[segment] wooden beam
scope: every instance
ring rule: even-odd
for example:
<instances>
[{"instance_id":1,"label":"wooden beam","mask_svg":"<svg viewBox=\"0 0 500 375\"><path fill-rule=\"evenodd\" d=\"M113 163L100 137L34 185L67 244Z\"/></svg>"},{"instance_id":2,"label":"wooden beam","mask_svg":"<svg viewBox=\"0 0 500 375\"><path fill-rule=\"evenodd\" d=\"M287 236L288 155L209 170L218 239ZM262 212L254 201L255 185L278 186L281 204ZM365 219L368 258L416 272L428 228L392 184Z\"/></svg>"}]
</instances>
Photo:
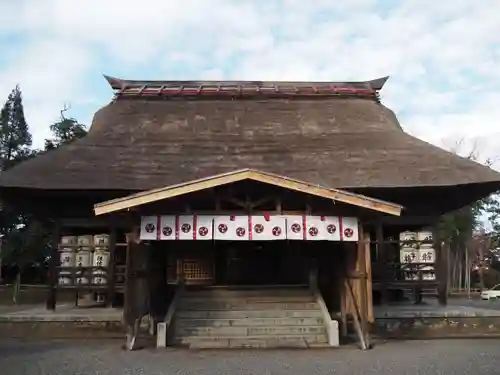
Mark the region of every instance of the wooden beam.
<instances>
[{"instance_id":1,"label":"wooden beam","mask_svg":"<svg viewBox=\"0 0 500 375\"><path fill-rule=\"evenodd\" d=\"M267 196L265 197L264 197L252 202L252 210L256 208L257 208L263 204L264 204L273 199L275 198L272 196Z\"/></svg>"},{"instance_id":2,"label":"wooden beam","mask_svg":"<svg viewBox=\"0 0 500 375\"><path fill-rule=\"evenodd\" d=\"M365 224L372 225L377 225L380 223L385 225L394 226L404 227L409 226L422 226L420 227L429 226L433 226L440 217L434 215L432 216L410 215L403 215L401 216L380 216L364 219Z\"/></svg>"},{"instance_id":3,"label":"wooden beam","mask_svg":"<svg viewBox=\"0 0 500 375\"><path fill-rule=\"evenodd\" d=\"M364 208L397 216L401 214L402 206L395 204L341 190L322 187L305 182L291 179L286 177L252 170L243 170L230 173L209 177L204 179L196 180L180 184L152 190L131 195L127 197L111 200L94 205L94 211L96 215L100 215L130 208L170 198L237 182L245 180L252 180L276 186L295 191L341 202Z\"/></svg>"},{"instance_id":4,"label":"wooden beam","mask_svg":"<svg viewBox=\"0 0 500 375\"><path fill-rule=\"evenodd\" d=\"M248 178L257 181L270 184L299 192L339 201L345 203L365 208L398 216L401 214L402 206L395 204L378 200L364 196L335 189L330 189L312 185L301 181L292 180L282 176L277 176L254 171L249 171Z\"/></svg>"},{"instance_id":5,"label":"wooden beam","mask_svg":"<svg viewBox=\"0 0 500 375\"><path fill-rule=\"evenodd\" d=\"M71 218L64 217L59 220L61 228L79 228L83 229L102 228L109 228L111 225L111 221L108 217L98 216L92 216L88 217ZM131 219L129 215L123 215L121 216L114 216L112 221L117 228L125 230L129 230L132 223Z\"/></svg>"}]
</instances>

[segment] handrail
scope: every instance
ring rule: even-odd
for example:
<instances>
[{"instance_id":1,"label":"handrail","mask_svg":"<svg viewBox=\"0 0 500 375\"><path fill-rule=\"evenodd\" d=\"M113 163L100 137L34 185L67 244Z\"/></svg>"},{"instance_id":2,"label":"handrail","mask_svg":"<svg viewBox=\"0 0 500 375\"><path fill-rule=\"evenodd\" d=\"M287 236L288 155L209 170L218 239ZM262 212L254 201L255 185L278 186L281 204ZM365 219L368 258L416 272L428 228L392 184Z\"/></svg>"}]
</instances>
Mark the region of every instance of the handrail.
<instances>
[{"instance_id":1,"label":"handrail","mask_svg":"<svg viewBox=\"0 0 500 375\"><path fill-rule=\"evenodd\" d=\"M184 289L181 284L175 291L174 297L171 302L168 309L167 313L163 322L159 322L157 325L157 348L166 347L168 343L168 334L171 329L180 296L182 295Z\"/></svg>"},{"instance_id":2,"label":"handrail","mask_svg":"<svg viewBox=\"0 0 500 375\"><path fill-rule=\"evenodd\" d=\"M332 319L329 312L325 302L319 289L318 284L317 266L314 264L310 271L309 279L310 283L310 287L312 291L316 301L320 308L325 326L327 332L328 344L331 347L339 347L339 336L338 321Z\"/></svg>"}]
</instances>

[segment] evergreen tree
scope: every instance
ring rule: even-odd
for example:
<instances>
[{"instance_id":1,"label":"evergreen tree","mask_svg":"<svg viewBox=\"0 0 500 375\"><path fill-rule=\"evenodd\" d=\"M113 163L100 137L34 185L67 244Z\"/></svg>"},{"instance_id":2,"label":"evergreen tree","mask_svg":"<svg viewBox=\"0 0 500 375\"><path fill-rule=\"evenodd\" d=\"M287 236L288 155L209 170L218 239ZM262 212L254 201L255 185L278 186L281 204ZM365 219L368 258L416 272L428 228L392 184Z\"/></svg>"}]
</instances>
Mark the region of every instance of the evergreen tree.
<instances>
[{"instance_id":1,"label":"evergreen tree","mask_svg":"<svg viewBox=\"0 0 500 375\"><path fill-rule=\"evenodd\" d=\"M11 167L17 163L33 155L31 148L32 143L32 139L27 122L24 115L24 111L22 99L22 93L20 87L16 86L9 95L0 113L0 154L1 170L5 170Z\"/></svg>"}]
</instances>

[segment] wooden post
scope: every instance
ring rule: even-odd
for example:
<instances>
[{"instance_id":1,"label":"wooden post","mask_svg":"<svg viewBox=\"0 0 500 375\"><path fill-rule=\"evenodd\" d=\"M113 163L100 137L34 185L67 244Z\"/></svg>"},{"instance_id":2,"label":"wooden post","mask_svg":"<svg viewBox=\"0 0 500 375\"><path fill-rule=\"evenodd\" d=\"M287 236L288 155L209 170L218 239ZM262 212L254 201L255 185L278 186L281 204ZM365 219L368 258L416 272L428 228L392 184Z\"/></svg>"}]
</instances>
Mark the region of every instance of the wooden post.
<instances>
[{"instance_id":1,"label":"wooden post","mask_svg":"<svg viewBox=\"0 0 500 375\"><path fill-rule=\"evenodd\" d=\"M448 251L449 247L446 243L443 247L443 243L441 240L437 226L433 229L433 237L434 247L436 255L436 261L435 265L436 269L436 276L438 292L438 300L440 305L445 306L447 305L447 291L448 269Z\"/></svg>"},{"instance_id":2,"label":"wooden post","mask_svg":"<svg viewBox=\"0 0 500 375\"><path fill-rule=\"evenodd\" d=\"M359 288L358 301L361 327L367 349L370 347L369 341L368 322L368 313L367 298L368 294L367 285L368 278L367 280L366 248L366 239L368 236L368 246L369 244L369 233L365 235L363 225L359 222L358 227L359 239L357 249L357 265L356 269L360 277L358 280Z\"/></svg>"},{"instance_id":3,"label":"wooden post","mask_svg":"<svg viewBox=\"0 0 500 375\"><path fill-rule=\"evenodd\" d=\"M60 263L59 251L58 250L60 239L60 224L58 220L55 220L51 226L52 231L51 242L50 246L51 248L49 264L49 276L48 291L46 303L46 308L50 310L55 310L57 301L57 287L59 271L58 272L58 267Z\"/></svg>"},{"instance_id":4,"label":"wooden post","mask_svg":"<svg viewBox=\"0 0 500 375\"><path fill-rule=\"evenodd\" d=\"M365 253L366 278L367 298L367 319L369 323L374 323L373 300L373 295L372 272L371 254L370 239L370 233L364 233Z\"/></svg>"},{"instance_id":5,"label":"wooden post","mask_svg":"<svg viewBox=\"0 0 500 375\"><path fill-rule=\"evenodd\" d=\"M116 268L115 261L116 257L115 257L117 237L117 229L114 218L112 218L111 230L109 240L109 250L110 255L107 273L107 278L108 286L106 300L106 306L111 307L115 299L115 283L116 285L115 268Z\"/></svg>"},{"instance_id":6,"label":"wooden post","mask_svg":"<svg viewBox=\"0 0 500 375\"><path fill-rule=\"evenodd\" d=\"M383 230L383 226L381 221L377 221L376 228L377 256L377 266L379 270L380 283L381 303L382 305L387 304L388 300L388 291L387 286L388 280L387 257L387 253L386 248L384 243Z\"/></svg>"},{"instance_id":7,"label":"wooden post","mask_svg":"<svg viewBox=\"0 0 500 375\"><path fill-rule=\"evenodd\" d=\"M133 280L132 282L131 268L132 264L131 253L131 247L135 245L135 239L134 232L135 228L133 228L131 233L126 233L126 244L127 242L126 251L126 265L125 269L124 292L124 307L123 311L124 315L124 320L126 323L126 318L131 310L133 301L132 300L132 292L133 294L132 286Z\"/></svg>"}]
</instances>

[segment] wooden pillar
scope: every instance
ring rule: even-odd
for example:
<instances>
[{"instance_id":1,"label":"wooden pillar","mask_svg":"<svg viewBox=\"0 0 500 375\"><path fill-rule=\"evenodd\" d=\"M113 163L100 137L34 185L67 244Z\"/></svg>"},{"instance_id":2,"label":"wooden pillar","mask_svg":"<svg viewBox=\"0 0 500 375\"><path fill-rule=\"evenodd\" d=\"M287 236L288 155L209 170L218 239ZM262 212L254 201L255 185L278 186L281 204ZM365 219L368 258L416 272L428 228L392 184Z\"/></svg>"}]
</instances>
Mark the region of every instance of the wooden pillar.
<instances>
[{"instance_id":1,"label":"wooden pillar","mask_svg":"<svg viewBox=\"0 0 500 375\"><path fill-rule=\"evenodd\" d=\"M443 244L438 230L436 225L433 231L434 248L436 255L436 262L435 266L436 270L436 277L438 293L438 300L440 305L445 306L447 305L447 294L448 270L448 251L449 247L448 244Z\"/></svg>"},{"instance_id":2,"label":"wooden pillar","mask_svg":"<svg viewBox=\"0 0 500 375\"><path fill-rule=\"evenodd\" d=\"M109 250L110 255L107 273L108 277L107 278L108 286L106 300L106 304L108 307L112 306L115 296L116 276L115 278L116 261L115 252L116 254L117 231L117 227L114 218L112 218L111 230L109 240Z\"/></svg>"},{"instance_id":3,"label":"wooden pillar","mask_svg":"<svg viewBox=\"0 0 500 375\"><path fill-rule=\"evenodd\" d=\"M371 252L370 233L364 233L365 253L366 278L367 300L367 319L369 323L374 323L373 300L373 294L372 273Z\"/></svg>"},{"instance_id":4,"label":"wooden pillar","mask_svg":"<svg viewBox=\"0 0 500 375\"><path fill-rule=\"evenodd\" d=\"M124 315L124 320L126 323L130 310L131 312L133 294L132 285L133 281L132 280L131 269L132 265L131 252L131 247L135 245L134 228L131 233L126 233L126 244L127 242L126 251L126 264L125 269L124 292L124 307L123 311Z\"/></svg>"},{"instance_id":5,"label":"wooden pillar","mask_svg":"<svg viewBox=\"0 0 500 375\"><path fill-rule=\"evenodd\" d=\"M57 287L59 271L58 269L60 262L59 250L60 234L60 222L56 219L51 226L51 235L49 269L49 280L47 293L46 308L50 310L55 310L57 301Z\"/></svg>"},{"instance_id":6,"label":"wooden pillar","mask_svg":"<svg viewBox=\"0 0 500 375\"><path fill-rule=\"evenodd\" d=\"M356 269L358 275L358 302L360 317L361 328L364 336L367 348L369 348L368 331L368 308L367 299L368 294L367 283L368 280L367 275L366 252L367 245L366 240L368 237L368 247L369 245L369 234L364 232L363 224L359 223L358 227L359 239L357 248Z\"/></svg>"},{"instance_id":7,"label":"wooden pillar","mask_svg":"<svg viewBox=\"0 0 500 375\"><path fill-rule=\"evenodd\" d=\"M383 226L382 221L378 221L376 225L377 266L379 271L380 285L381 303L382 305L387 304L388 300L388 284L389 272L387 264L388 263L387 250L384 242L383 231Z\"/></svg>"}]
</instances>

